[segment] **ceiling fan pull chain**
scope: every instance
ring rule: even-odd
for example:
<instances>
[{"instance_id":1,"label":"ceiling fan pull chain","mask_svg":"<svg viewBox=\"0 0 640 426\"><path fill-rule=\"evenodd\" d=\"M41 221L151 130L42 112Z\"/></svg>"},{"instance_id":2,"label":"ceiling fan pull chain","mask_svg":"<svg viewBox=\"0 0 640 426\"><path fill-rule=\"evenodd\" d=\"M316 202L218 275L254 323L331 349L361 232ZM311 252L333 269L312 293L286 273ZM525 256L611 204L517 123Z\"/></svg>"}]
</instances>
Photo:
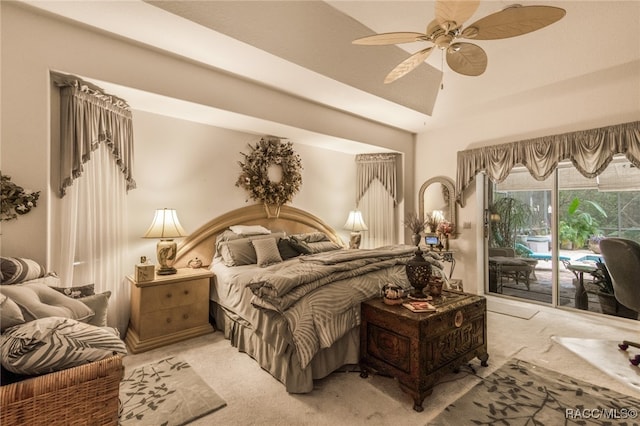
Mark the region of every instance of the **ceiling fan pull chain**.
<instances>
[{"instance_id":1,"label":"ceiling fan pull chain","mask_svg":"<svg viewBox=\"0 0 640 426\"><path fill-rule=\"evenodd\" d=\"M441 90L445 89L444 88L444 50L441 49Z\"/></svg>"}]
</instances>

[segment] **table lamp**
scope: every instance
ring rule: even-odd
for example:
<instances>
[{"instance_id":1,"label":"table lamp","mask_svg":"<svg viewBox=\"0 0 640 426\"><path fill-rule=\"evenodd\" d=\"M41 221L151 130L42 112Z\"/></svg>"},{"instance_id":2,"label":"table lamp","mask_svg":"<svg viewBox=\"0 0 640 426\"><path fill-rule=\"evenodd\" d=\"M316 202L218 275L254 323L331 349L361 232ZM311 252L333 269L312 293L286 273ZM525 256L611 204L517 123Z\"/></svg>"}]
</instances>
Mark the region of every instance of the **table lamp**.
<instances>
[{"instance_id":1,"label":"table lamp","mask_svg":"<svg viewBox=\"0 0 640 426\"><path fill-rule=\"evenodd\" d=\"M350 211L348 218L343 228L351 231L349 249L355 249L359 248L361 240L361 231L365 231L369 229L364 222L361 212L357 210Z\"/></svg>"},{"instance_id":2,"label":"table lamp","mask_svg":"<svg viewBox=\"0 0 640 426\"><path fill-rule=\"evenodd\" d=\"M157 259L160 267L157 271L157 275L168 275L175 274L177 271L173 266L175 262L177 251L177 245L173 238L182 237L186 235L186 231L182 227L177 217L177 212L173 209L164 208L156 210L154 218L151 225L143 237L146 238L161 238L157 245Z\"/></svg>"}]
</instances>

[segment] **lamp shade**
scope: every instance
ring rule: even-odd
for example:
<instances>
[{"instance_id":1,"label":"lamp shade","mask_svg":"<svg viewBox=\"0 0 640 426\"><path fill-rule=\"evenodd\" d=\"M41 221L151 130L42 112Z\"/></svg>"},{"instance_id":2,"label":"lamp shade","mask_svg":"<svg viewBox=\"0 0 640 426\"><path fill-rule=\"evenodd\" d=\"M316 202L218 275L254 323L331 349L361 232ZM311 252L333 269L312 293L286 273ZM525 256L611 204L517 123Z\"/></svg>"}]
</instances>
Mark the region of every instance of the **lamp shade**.
<instances>
[{"instance_id":1,"label":"lamp shade","mask_svg":"<svg viewBox=\"0 0 640 426\"><path fill-rule=\"evenodd\" d=\"M357 210L352 210L349 214L348 218L344 226L344 229L349 230L353 232L364 231L368 230L367 226L364 222L361 212Z\"/></svg>"},{"instance_id":2,"label":"lamp shade","mask_svg":"<svg viewBox=\"0 0 640 426\"><path fill-rule=\"evenodd\" d=\"M186 236L186 232L181 225L177 216L176 210L164 208L156 210L154 218L151 225L144 235L143 238L155 238L168 239Z\"/></svg>"}]
</instances>

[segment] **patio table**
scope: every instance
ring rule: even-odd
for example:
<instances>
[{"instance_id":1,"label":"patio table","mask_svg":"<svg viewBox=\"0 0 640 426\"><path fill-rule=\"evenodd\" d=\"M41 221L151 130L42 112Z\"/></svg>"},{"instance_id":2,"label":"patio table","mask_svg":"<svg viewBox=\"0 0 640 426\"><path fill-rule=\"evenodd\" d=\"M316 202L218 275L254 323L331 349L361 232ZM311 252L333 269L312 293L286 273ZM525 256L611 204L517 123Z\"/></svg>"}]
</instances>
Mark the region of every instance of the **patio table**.
<instances>
[{"instance_id":1,"label":"patio table","mask_svg":"<svg viewBox=\"0 0 640 426\"><path fill-rule=\"evenodd\" d=\"M586 290L584 286L584 272L591 273L598 269L593 265L573 263L574 264L570 263L565 267L569 270L573 272L576 277L577 281L575 296L575 307L584 310L588 310L588 296Z\"/></svg>"}]
</instances>

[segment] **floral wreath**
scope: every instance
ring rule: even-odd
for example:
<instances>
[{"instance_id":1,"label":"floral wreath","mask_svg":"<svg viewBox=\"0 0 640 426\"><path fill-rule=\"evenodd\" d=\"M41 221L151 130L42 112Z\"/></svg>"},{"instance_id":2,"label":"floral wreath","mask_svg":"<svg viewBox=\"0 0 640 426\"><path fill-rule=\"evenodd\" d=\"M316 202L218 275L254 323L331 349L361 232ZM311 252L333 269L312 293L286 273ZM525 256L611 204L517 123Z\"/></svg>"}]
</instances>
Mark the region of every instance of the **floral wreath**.
<instances>
[{"instance_id":1,"label":"floral wreath","mask_svg":"<svg viewBox=\"0 0 640 426\"><path fill-rule=\"evenodd\" d=\"M248 191L251 198L269 205L280 206L291 201L293 197L300 189L302 182L301 170L302 166L300 157L294 152L291 142L282 142L278 137L261 138L255 147L249 145L252 151L248 154L242 153L244 160L239 162L242 171L235 185ZM275 165L282 169L282 177L280 181L276 182L271 181L268 175L269 167Z\"/></svg>"},{"instance_id":2,"label":"floral wreath","mask_svg":"<svg viewBox=\"0 0 640 426\"><path fill-rule=\"evenodd\" d=\"M0 173L1 198L0 221L7 221L17 219L18 215L23 215L29 213L32 208L36 207L40 191L35 192L24 188L11 182L11 177Z\"/></svg>"}]
</instances>

